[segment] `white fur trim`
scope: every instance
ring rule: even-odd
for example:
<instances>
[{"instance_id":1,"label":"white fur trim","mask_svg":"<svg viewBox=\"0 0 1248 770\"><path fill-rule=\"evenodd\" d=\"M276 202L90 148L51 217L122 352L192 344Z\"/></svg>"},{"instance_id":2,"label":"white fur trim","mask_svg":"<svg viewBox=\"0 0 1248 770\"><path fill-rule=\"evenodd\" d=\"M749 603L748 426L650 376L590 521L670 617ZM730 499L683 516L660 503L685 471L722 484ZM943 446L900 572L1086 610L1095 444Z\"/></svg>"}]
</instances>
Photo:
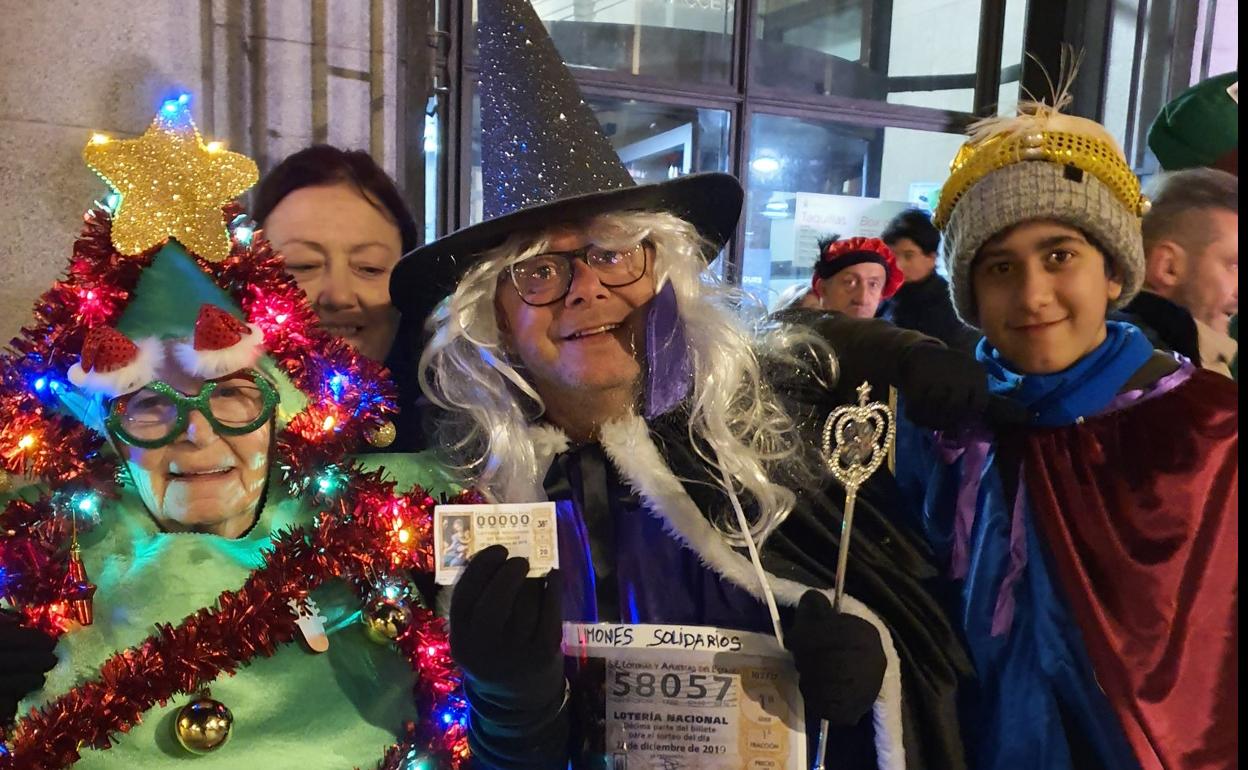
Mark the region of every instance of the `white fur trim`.
<instances>
[{"instance_id":1,"label":"white fur trim","mask_svg":"<svg viewBox=\"0 0 1248 770\"><path fill-rule=\"evenodd\" d=\"M543 423L531 425L528 430L528 435L533 447L535 460L534 465L535 475L528 479L513 479L500 488L484 490L483 494L492 502L520 503L545 501L546 497L542 482L556 455L567 450L571 443L563 431L553 426Z\"/></svg>"},{"instance_id":2,"label":"white fur trim","mask_svg":"<svg viewBox=\"0 0 1248 770\"><path fill-rule=\"evenodd\" d=\"M134 341L138 350L135 360L120 369L108 372L86 371L82 368L81 360L70 367L67 372L67 377L72 384L85 393L113 398L135 392L156 379L156 373L163 358L163 346L159 338L149 337Z\"/></svg>"},{"instance_id":3,"label":"white fur trim","mask_svg":"<svg viewBox=\"0 0 1248 770\"><path fill-rule=\"evenodd\" d=\"M545 424L530 427L529 436L534 446L535 454L540 465L548 465L555 455L567 450L571 443L563 431L553 426Z\"/></svg>"},{"instance_id":4,"label":"white fur trim","mask_svg":"<svg viewBox=\"0 0 1248 770\"><path fill-rule=\"evenodd\" d=\"M632 416L603 426L600 439L604 449L633 489L646 502L648 511L662 521L665 531L698 554L704 565L762 601L762 591L753 568L746 557L730 548L709 523L664 461L650 436L649 427L640 416ZM905 752L903 740L901 673L900 659L888 629L876 614L847 593L841 609L871 623L879 631L886 658L886 671L881 691L872 709L879 770L905 770ZM529 432L535 454L535 478L489 493L492 500L504 502L525 502L545 499L541 483L555 455L567 449L569 441L562 431L550 425L534 425ZM771 575L771 587L778 603L795 606L809 586ZM824 590L831 601L833 591Z\"/></svg>"},{"instance_id":5,"label":"white fur trim","mask_svg":"<svg viewBox=\"0 0 1248 770\"><path fill-rule=\"evenodd\" d=\"M248 324L249 333L237 343L223 350L211 351L196 350L190 341L179 342L175 346L175 354L179 362L187 373L206 379L214 379L253 366L262 353L264 345L263 333L258 327Z\"/></svg>"},{"instance_id":6,"label":"white fur trim","mask_svg":"<svg viewBox=\"0 0 1248 770\"><path fill-rule=\"evenodd\" d=\"M647 504L648 512L662 520L665 531L699 555L704 565L761 600L762 591L752 566L744 556L730 548L706 519L662 458L650 435L648 425L636 415L602 426L601 441L604 449L634 489ZM887 628L879 617L859 601L846 594L842 610L871 622L880 634L887 662L884 684L873 708L877 756L880 770L905 770L905 758L902 731L900 659ZM771 575L771 586L777 601L786 605L796 605L809 586ZM832 592L825 590L831 599Z\"/></svg>"}]
</instances>

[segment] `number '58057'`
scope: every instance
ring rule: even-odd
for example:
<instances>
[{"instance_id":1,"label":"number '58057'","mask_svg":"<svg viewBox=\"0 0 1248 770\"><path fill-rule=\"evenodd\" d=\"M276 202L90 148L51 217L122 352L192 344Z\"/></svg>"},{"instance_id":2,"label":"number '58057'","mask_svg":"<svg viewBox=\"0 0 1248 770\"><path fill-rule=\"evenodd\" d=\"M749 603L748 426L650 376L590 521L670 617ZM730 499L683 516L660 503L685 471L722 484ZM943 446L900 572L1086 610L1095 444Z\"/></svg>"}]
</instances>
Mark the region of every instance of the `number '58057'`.
<instances>
[{"instance_id":1,"label":"number '58057'","mask_svg":"<svg viewBox=\"0 0 1248 770\"><path fill-rule=\"evenodd\" d=\"M626 697L632 695L648 698L657 696L690 700L701 700L710 697L717 703L722 702L731 690L734 680L733 676L692 673L688 674L668 673L660 675L648 671L635 672L616 669L613 673L611 696L616 697Z\"/></svg>"}]
</instances>

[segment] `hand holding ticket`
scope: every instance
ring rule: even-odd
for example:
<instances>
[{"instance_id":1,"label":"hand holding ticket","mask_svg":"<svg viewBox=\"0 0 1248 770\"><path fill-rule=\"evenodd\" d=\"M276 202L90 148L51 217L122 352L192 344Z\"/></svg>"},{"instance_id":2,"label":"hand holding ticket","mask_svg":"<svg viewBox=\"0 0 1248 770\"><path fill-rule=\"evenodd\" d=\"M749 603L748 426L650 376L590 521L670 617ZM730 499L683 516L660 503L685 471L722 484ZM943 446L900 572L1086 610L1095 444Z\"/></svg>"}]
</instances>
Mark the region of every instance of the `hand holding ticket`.
<instances>
[{"instance_id":1,"label":"hand holding ticket","mask_svg":"<svg viewBox=\"0 0 1248 770\"><path fill-rule=\"evenodd\" d=\"M452 585L474 554L492 545L506 546L510 556L527 558L530 565L529 577L543 576L558 565L555 504L550 502L521 504L439 505L434 510L435 582L440 585Z\"/></svg>"}]
</instances>

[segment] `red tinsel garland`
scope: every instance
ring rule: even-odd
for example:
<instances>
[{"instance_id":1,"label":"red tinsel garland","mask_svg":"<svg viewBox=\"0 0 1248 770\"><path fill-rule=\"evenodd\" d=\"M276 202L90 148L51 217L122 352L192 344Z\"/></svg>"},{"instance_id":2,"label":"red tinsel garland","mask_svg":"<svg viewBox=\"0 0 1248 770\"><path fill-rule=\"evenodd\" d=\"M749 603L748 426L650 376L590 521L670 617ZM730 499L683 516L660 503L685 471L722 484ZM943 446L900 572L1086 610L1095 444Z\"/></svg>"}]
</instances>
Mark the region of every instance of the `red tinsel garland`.
<instances>
[{"instance_id":1,"label":"red tinsel garland","mask_svg":"<svg viewBox=\"0 0 1248 770\"><path fill-rule=\"evenodd\" d=\"M177 695L195 692L222 674L231 674L258 655L269 656L298 634L288 601L302 600L330 578L347 578L366 591L369 575L377 572L376 560L400 554L399 567L410 568L428 561L427 549L395 550L393 509L396 504L404 507L404 524L430 525L434 500L418 487L399 497L379 475L352 468L356 481L334 514L322 514L311 532L299 528L277 535L264 563L239 590L220 594L214 607L199 610L176 627L162 625L142 643L113 655L101 666L99 678L77 687L21 720L11 739L11 756L0 759L0 768L51 770L68 766L79 759L81 746L106 750L117 733L124 733L140 721L144 711ZM463 725L457 721L439 727L430 717L445 710L448 699L457 698L458 679L454 673L442 621L427 608L413 608L415 625L397 644L418 675L417 706L426 718L409 729L409 742L391 749L381 767L398 768L411 750L421 751L440 767L457 767L466 757ZM463 493L454 502L480 502L478 495ZM380 498L392 501L389 507L375 505Z\"/></svg>"},{"instance_id":2,"label":"red tinsel garland","mask_svg":"<svg viewBox=\"0 0 1248 770\"><path fill-rule=\"evenodd\" d=\"M331 468L344 477L345 489L334 501L332 516L322 512L315 530L281 535L269 560L239 591L223 593L215 607L199 611L176 628L164 627L138 647L117 654L103 666L100 678L75 689L17 725L12 757L0 753L0 768L50 768L74 761L79 745L105 748L153 705L236 667L290 639L295 627L285 600L302 596L329 577L343 577L368 590L358 566L381 554L390 562L377 568L431 570L430 510L434 502L421 489L400 497L378 474L365 474L343 463L394 411L394 391L383 367L317 327L315 314L266 241L258 236L252 241L235 239L230 258L215 264L196 259L202 269L238 301L249 321L262 329L268 353L309 400L277 436L275 460L292 495L305 495L313 478ZM29 623L57 635L65 631L66 567L71 525L66 510L79 492L114 498L117 458L103 451L103 438L58 409L57 396L90 328L116 323L157 249L133 258L119 254L111 245L109 212L98 208L87 213L67 274L36 302L33 319L0 359L0 470L37 477L51 488L33 500L12 498L0 512L0 599L23 609ZM416 693L422 721L409 727L401 743L387 750L379 768L398 770L416 750L446 767L458 767L467 754L457 676L447 653L446 631L428 610L417 610L416 626L396 644L418 674ZM223 211L225 222L233 222L242 210L232 204ZM217 645L201 644L205 633L221 640ZM396 537L400 530L408 531L405 544Z\"/></svg>"}]
</instances>

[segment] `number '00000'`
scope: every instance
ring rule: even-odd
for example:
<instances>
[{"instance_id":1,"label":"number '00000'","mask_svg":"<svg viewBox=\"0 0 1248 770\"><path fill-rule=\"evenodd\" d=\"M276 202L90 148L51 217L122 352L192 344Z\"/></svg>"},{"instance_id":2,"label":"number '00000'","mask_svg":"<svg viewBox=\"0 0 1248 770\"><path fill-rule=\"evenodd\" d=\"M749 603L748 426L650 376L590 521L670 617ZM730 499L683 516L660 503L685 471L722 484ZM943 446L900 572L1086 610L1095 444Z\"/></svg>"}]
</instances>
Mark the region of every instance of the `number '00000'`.
<instances>
[{"instance_id":1,"label":"number '00000'","mask_svg":"<svg viewBox=\"0 0 1248 770\"><path fill-rule=\"evenodd\" d=\"M476 518L476 526L493 528L498 527L527 527L531 520L529 514L479 514Z\"/></svg>"}]
</instances>

